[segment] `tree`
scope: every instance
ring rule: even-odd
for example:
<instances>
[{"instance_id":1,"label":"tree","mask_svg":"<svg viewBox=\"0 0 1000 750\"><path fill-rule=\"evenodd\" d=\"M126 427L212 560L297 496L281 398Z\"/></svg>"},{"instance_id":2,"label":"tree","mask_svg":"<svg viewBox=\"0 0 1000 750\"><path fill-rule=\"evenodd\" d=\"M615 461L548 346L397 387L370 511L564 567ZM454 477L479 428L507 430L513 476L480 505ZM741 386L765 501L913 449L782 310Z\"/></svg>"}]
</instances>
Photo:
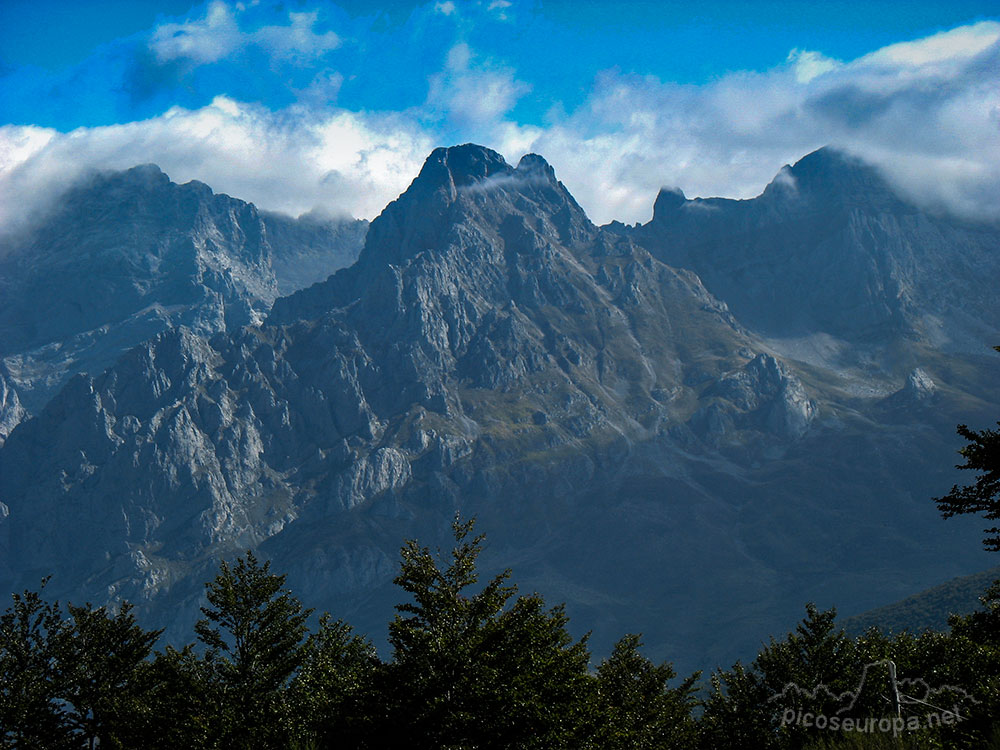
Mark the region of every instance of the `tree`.
<instances>
[{"instance_id":1,"label":"tree","mask_svg":"<svg viewBox=\"0 0 1000 750\"><path fill-rule=\"evenodd\" d=\"M958 452L965 458L965 463L957 465L959 469L982 472L972 484L962 487L954 485L948 495L935 499L944 518L962 514L983 514L984 519L991 521L1000 520L1000 431L991 429L975 431L962 424L957 427L957 432L970 442ZM1000 527L994 526L983 530L989 535L983 541L984 546L990 551L1000 551Z\"/></svg>"},{"instance_id":2,"label":"tree","mask_svg":"<svg viewBox=\"0 0 1000 750\"><path fill-rule=\"evenodd\" d=\"M990 585L979 599L985 610L963 615L952 615L949 619L949 624L954 634L964 636L976 643L1000 649L1000 580L996 580Z\"/></svg>"},{"instance_id":3,"label":"tree","mask_svg":"<svg viewBox=\"0 0 1000 750\"><path fill-rule=\"evenodd\" d=\"M599 728L591 742L595 747L611 750L665 750L669 748L691 748L697 737L696 726L691 714L695 703L695 685L700 673L692 675L675 688L668 687L668 682L677 675L669 663L655 665L639 653L641 642L639 635L625 635L615 646L612 655L600 664L597 671L597 705L600 716Z\"/></svg>"},{"instance_id":4,"label":"tree","mask_svg":"<svg viewBox=\"0 0 1000 750\"><path fill-rule=\"evenodd\" d=\"M302 662L305 650L306 621L310 614L290 592L282 589L286 576L271 573L269 561L261 565L249 550L232 568L222 561L219 573L213 581L206 584L209 606L201 609L206 618L197 622L195 629L199 640L207 646L206 660L213 674L225 714L222 718L223 746L235 748L287 747L290 724L284 692L291 678Z\"/></svg>"},{"instance_id":5,"label":"tree","mask_svg":"<svg viewBox=\"0 0 1000 750\"><path fill-rule=\"evenodd\" d=\"M66 702L65 712L69 725L76 734L85 738L88 747L117 748L127 746L125 739L143 712L143 691L140 687L139 673L162 631L146 631L136 624L130 603L125 602L113 617L104 607L67 605L72 621L58 633L58 657L61 667L61 689L58 696Z\"/></svg>"},{"instance_id":6,"label":"tree","mask_svg":"<svg viewBox=\"0 0 1000 750\"><path fill-rule=\"evenodd\" d=\"M318 631L307 641L303 662L290 687L290 699L294 707L299 738L303 742L314 742L320 747L352 748L365 746L365 738L373 732L370 718L378 698L375 694L375 679L382 665L371 642L353 633L351 626L340 620L334 621L327 613L320 620Z\"/></svg>"},{"instance_id":7,"label":"tree","mask_svg":"<svg viewBox=\"0 0 1000 750\"><path fill-rule=\"evenodd\" d=\"M27 591L12 595L13 603L0 617L0 748L68 748L77 746L58 699L62 684L59 654L61 635L67 627L57 603L46 603L38 592ZM47 584L47 578L42 581L42 589Z\"/></svg>"},{"instance_id":8,"label":"tree","mask_svg":"<svg viewBox=\"0 0 1000 750\"><path fill-rule=\"evenodd\" d=\"M587 671L589 656L585 639L575 643L566 629L567 618L561 607L547 610L540 596L519 597L509 606L517 588L509 584L510 570L493 577L477 594L468 590L478 582L477 562L485 537L472 535L474 521L463 522L456 518L453 527L455 542L448 564L412 540L403 545L401 569L394 582L410 595L411 601L397 606L398 613L388 629L394 655L382 682L389 709L379 724L389 732L378 745L436 749L451 747L514 748L557 748L577 745L594 681Z\"/></svg>"},{"instance_id":9,"label":"tree","mask_svg":"<svg viewBox=\"0 0 1000 750\"><path fill-rule=\"evenodd\" d=\"M218 747L227 713L220 704L217 678L208 662L196 653L193 646L189 644L180 650L168 646L150 662L146 662L137 676L138 688L143 696L144 715L138 718L125 736L124 746L152 750L173 750L180 747L189 750L205 750Z\"/></svg>"},{"instance_id":10,"label":"tree","mask_svg":"<svg viewBox=\"0 0 1000 750\"><path fill-rule=\"evenodd\" d=\"M819 611L812 603L806 605L806 616L783 641L774 640L761 650L749 670L738 664L729 672L720 672L712 677L712 690L706 703L702 722L704 746L714 748L799 748L811 732L786 719L788 712L795 714L799 711L832 716L839 707L837 697L846 690L855 688L858 675L854 641L835 626L836 610Z\"/></svg>"}]
</instances>

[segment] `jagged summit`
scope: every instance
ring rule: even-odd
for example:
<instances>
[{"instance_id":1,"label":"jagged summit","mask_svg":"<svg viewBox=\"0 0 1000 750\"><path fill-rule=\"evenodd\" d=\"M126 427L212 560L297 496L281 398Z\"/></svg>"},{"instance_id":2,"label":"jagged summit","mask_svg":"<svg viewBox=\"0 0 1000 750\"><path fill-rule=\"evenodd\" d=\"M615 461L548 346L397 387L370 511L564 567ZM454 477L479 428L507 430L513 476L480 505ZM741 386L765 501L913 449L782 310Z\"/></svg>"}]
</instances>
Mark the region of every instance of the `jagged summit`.
<instances>
[{"instance_id":1,"label":"jagged summit","mask_svg":"<svg viewBox=\"0 0 1000 750\"><path fill-rule=\"evenodd\" d=\"M972 351L981 348L999 318L988 279L997 265L993 234L944 217L930 216L899 197L878 169L843 151L826 146L781 169L761 195L747 200L717 198L685 200L679 192L660 191L651 222L626 233L665 263L694 270L713 294L725 300L739 320L770 336L793 338L818 332L857 342L884 342L888 336L945 343ZM952 287L942 294L945 282Z\"/></svg>"},{"instance_id":2,"label":"jagged summit","mask_svg":"<svg viewBox=\"0 0 1000 750\"><path fill-rule=\"evenodd\" d=\"M760 196L748 200L716 197L688 199L679 187L662 187L655 199L652 224L676 221L678 211L693 208L721 208L725 210L751 210L751 205L766 205L769 210L782 210L787 201L794 201L796 211L807 205L823 211L831 202L841 205L859 205L878 209L901 208L904 204L877 169L858 157L833 147L827 146L810 153L791 165L784 165L767 185Z\"/></svg>"},{"instance_id":3,"label":"jagged summit","mask_svg":"<svg viewBox=\"0 0 1000 750\"><path fill-rule=\"evenodd\" d=\"M677 187L668 188L664 187L659 192L655 200L654 205L653 214L654 220L658 217L662 218L665 215L685 205L688 201L683 191Z\"/></svg>"},{"instance_id":4,"label":"jagged summit","mask_svg":"<svg viewBox=\"0 0 1000 750\"><path fill-rule=\"evenodd\" d=\"M413 183L372 222L357 264L316 285L276 302L271 314L272 323L312 318L323 312L352 303L361 289L369 288L388 266L404 268L425 253L439 254L476 243L472 237L501 234L503 246L513 247L523 241L543 242L531 236L554 237L564 247L580 249L594 240L597 230L565 187L558 181L551 166L538 154L524 155L516 168L509 165L500 154L483 146L466 144L432 151Z\"/></svg>"},{"instance_id":5,"label":"jagged summit","mask_svg":"<svg viewBox=\"0 0 1000 750\"><path fill-rule=\"evenodd\" d=\"M145 164L137 165L126 170L101 173L107 178L112 179L116 178L124 180L149 179L164 182L169 182L169 178L156 163L146 163Z\"/></svg>"},{"instance_id":6,"label":"jagged summit","mask_svg":"<svg viewBox=\"0 0 1000 750\"><path fill-rule=\"evenodd\" d=\"M763 196L775 198L792 195L822 202L833 201L844 204L863 205L870 208L889 208L902 206L901 200L876 167L845 151L828 146L808 154L792 165L783 167L764 191Z\"/></svg>"},{"instance_id":7,"label":"jagged summit","mask_svg":"<svg viewBox=\"0 0 1000 750\"><path fill-rule=\"evenodd\" d=\"M507 163L503 156L489 148L476 144L468 143L456 146L436 148L427 158L420 172L407 192L421 192L443 188L454 198L459 188L472 186L490 179L500 177L523 178L539 177L556 183L554 170L542 156L532 153L526 154L520 159L516 168Z\"/></svg>"},{"instance_id":8,"label":"jagged summit","mask_svg":"<svg viewBox=\"0 0 1000 750\"><path fill-rule=\"evenodd\" d=\"M542 177L556 183L555 171L542 156L534 153L528 153L520 158L516 171L521 175Z\"/></svg>"},{"instance_id":9,"label":"jagged summit","mask_svg":"<svg viewBox=\"0 0 1000 750\"><path fill-rule=\"evenodd\" d=\"M35 413L74 372L100 373L124 351L167 327L182 324L204 333L259 320L279 293L279 284L313 283L356 259L367 224L305 222L259 212L253 204L214 191L202 182L175 183L156 164L144 164L126 170L89 173L70 187L35 221L0 251L0 360L25 407Z\"/></svg>"},{"instance_id":10,"label":"jagged summit","mask_svg":"<svg viewBox=\"0 0 1000 750\"><path fill-rule=\"evenodd\" d=\"M485 147L474 144L465 144L456 146L437 148L429 155L417 177L412 184L410 190L432 187L444 187L452 189L473 184L498 174L510 174L513 170L500 154Z\"/></svg>"}]
</instances>

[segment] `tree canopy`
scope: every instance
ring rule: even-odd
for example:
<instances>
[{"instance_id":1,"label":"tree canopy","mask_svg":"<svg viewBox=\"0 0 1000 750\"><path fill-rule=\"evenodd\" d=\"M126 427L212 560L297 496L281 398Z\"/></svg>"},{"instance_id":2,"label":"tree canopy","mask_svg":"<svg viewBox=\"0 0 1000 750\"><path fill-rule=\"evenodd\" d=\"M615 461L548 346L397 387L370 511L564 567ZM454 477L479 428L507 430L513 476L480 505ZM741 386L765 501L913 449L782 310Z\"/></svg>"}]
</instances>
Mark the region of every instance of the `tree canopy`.
<instances>
[{"instance_id":1,"label":"tree canopy","mask_svg":"<svg viewBox=\"0 0 1000 750\"><path fill-rule=\"evenodd\" d=\"M141 748L145 750L259 748L378 750L388 747L427 748L630 750L744 749L807 750L878 747L985 749L1000 733L1000 587L991 588L983 598L985 611L952 618L950 632L885 634L873 629L853 639L836 625L836 613L807 605L805 618L783 639L772 639L749 665L717 670L700 699L698 673L680 680L669 663L654 663L642 654L639 634L624 635L607 658L592 667L587 637L573 638L562 606L548 607L539 594L520 595L508 569L480 581L484 536L475 534L473 521L454 520L454 546L443 554L408 540L402 548L397 583L404 595L389 626L390 659L381 659L372 643L326 613L310 631L310 611L285 587L285 579L251 553L221 567L206 589L205 618L196 624L197 643L150 652L161 632L142 629L127 603L116 610L47 602L41 591L18 593L0 619L0 748ZM799 720L803 715L889 719L896 715L887 697L890 661L913 701L901 706L905 719L922 721L898 736L827 731ZM936 706L957 707L954 726L927 723ZM912 691L923 680L934 692Z\"/></svg>"},{"instance_id":2,"label":"tree canopy","mask_svg":"<svg viewBox=\"0 0 1000 750\"><path fill-rule=\"evenodd\" d=\"M973 483L965 486L955 485L947 495L935 500L945 519L960 514L982 514L987 521L1000 520L1000 431L992 429L974 430L963 424L958 426L957 432L969 442L959 451L966 461L956 468L981 472ZM988 536L983 541L984 546L991 551L1000 551L1000 527L993 526L984 530Z\"/></svg>"}]
</instances>

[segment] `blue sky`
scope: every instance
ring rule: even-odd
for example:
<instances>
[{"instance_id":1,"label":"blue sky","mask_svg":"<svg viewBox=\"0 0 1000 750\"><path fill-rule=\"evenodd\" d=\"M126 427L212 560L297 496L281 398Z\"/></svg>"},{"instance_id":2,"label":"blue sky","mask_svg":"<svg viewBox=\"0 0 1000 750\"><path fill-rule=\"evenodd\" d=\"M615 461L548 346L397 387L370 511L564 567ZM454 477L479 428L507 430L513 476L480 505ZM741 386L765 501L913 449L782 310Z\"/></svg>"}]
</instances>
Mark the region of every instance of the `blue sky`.
<instances>
[{"instance_id":1,"label":"blue sky","mask_svg":"<svg viewBox=\"0 0 1000 750\"><path fill-rule=\"evenodd\" d=\"M482 142L514 160L529 149L544 154L595 220L646 220L659 186L679 186L690 195L754 196L784 164L824 144L839 145L882 165L903 189L950 210L979 214L993 211L1000 163L1000 13L993 2L728 2L437 0L427 3L320 2L261 0L190 2L3 0L0 4L0 202L27 201L30 193L51 192L85 169L126 167L137 161L156 161L176 180L196 179L266 207L296 213L315 208L370 217L407 185L431 147L466 141ZM16 213L0 206L0 226Z\"/></svg>"}]
</instances>

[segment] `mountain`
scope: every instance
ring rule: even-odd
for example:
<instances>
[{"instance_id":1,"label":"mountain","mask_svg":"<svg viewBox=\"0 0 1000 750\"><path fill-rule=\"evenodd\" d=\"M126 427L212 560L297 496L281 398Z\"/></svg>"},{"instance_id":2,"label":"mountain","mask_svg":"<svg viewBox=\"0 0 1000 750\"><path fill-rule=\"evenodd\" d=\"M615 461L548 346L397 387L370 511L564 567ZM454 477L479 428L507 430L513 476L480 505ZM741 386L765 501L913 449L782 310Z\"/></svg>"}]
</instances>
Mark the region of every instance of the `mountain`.
<instances>
[{"instance_id":1,"label":"mountain","mask_svg":"<svg viewBox=\"0 0 1000 750\"><path fill-rule=\"evenodd\" d=\"M946 353L883 326L892 355L869 374L782 355L758 321L708 289L695 271L668 264L641 231L595 227L542 158L531 154L512 167L490 149L467 145L433 151L409 189L373 220L357 262L319 283L275 301L265 321L221 330L175 325L129 351L101 375L77 375L33 418L16 427L0 451L0 538L7 547L5 583L16 591L55 571L50 589L62 599L135 602L147 622L169 626L170 637L185 638L216 559L252 547L268 557L306 601L378 637L391 613L396 555L404 537L444 544L454 512L477 516L490 541L486 566L513 566L516 581L566 603L577 628L591 629L599 652L625 632L643 631L651 653L688 669L752 654L761 640L797 618L805 600L858 612L940 580L984 567L976 522L942 522L929 499L954 481L955 422L975 423L1000 405L993 354ZM876 343L874 326L841 339L857 360Z\"/></svg>"},{"instance_id":2,"label":"mountain","mask_svg":"<svg viewBox=\"0 0 1000 750\"><path fill-rule=\"evenodd\" d=\"M262 216L272 254L271 262L280 295L287 295L324 280L338 269L352 265L356 260L363 245L369 222L358 219L340 219L324 217L313 212L304 214L296 219L275 212L263 212Z\"/></svg>"},{"instance_id":3,"label":"mountain","mask_svg":"<svg viewBox=\"0 0 1000 750\"><path fill-rule=\"evenodd\" d=\"M263 215L251 204L214 192L201 182L176 185L153 164L118 172L100 173L82 181L56 200L54 209L17 237L7 238L0 252L0 352L7 375L27 408L35 412L76 372L100 373L129 348L172 326L181 325L208 334L260 320L280 291L324 277L355 258L366 223L292 219L274 214Z\"/></svg>"},{"instance_id":4,"label":"mountain","mask_svg":"<svg viewBox=\"0 0 1000 750\"><path fill-rule=\"evenodd\" d=\"M664 190L657 196L652 221L628 232L640 244L664 262L694 270L713 294L725 300L739 320L767 337L777 349L793 356L869 352L901 339L924 342L941 351L978 352L991 343L1000 324L1000 310L991 281L1000 270L996 226L929 214L897 196L875 168L827 147L782 170L759 197L749 200L687 199L678 191Z\"/></svg>"},{"instance_id":5,"label":"mountain","mask_svg":"<svg viewBox=\"0 0 1000 750\"><path fill-rule=\"evenodd\" d=\"M929 629L943 631L948 629L948 618L954 614L963 615L982 610L980 598L991 584L1000 579L1000 565L981 572L956 578L898 601L843 620L840 625L850 633L861 634L873 626L885 632L899 632L905 630L916 633Z\"/></svg>"}]
</instances>

